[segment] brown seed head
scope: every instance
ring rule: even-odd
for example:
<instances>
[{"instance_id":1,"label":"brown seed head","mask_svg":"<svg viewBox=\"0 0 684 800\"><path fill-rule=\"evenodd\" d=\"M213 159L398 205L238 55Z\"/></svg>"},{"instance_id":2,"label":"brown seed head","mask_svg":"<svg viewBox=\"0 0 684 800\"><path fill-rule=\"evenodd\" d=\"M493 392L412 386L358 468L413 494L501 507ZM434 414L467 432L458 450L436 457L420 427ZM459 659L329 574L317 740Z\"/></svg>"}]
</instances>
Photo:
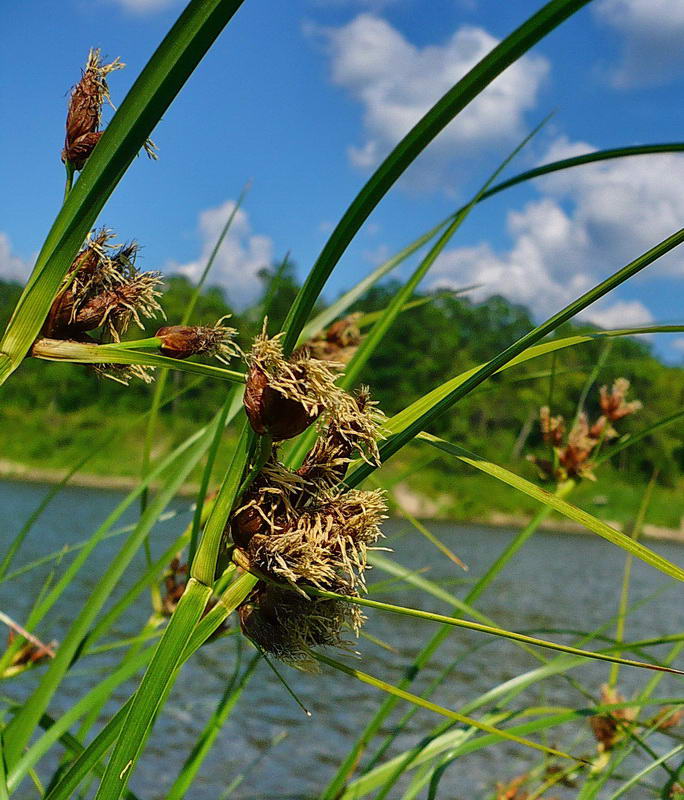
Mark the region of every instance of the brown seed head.
<instances>
[{"instance_id":1,"label":"brown seed head","mask_svg":"<svg viewBox=\"0 0 684 800\"><path fill-rule=\"evenodd\" d=\"M327 361L332 361L347 364L356 351L361 341L361 335L358 324L361 314L355 313L335 322L327 329L306 342L303 348L307 350L311 357Z\"/></svg>"},{"instance_id":2,"label":"brown seed head","mask_svg":"<svg viewBox=\"0 0 684 800\"><path fill-rule=\"evenodd\" d=\"M318 663L311 657L310 648L318 646L349 647L342 637L345 629L357 633L364 619L357 606L340 600L320 598L309 598L281 588L261 583L238 611L242 630L260 649L291 665L307 671L315 671ZM339 593L354 596L354 592L347 587L335 587Z\"/></svg>"},{"instance_id":3,"label":"brown seed head","mask_svg":"<svg viewBox=\"0 0 684 800\"><path fill-rule=\"evenodd\" d=\"M327 427L319 436L304 462L298 473L317 486L323 485L332 487L342 480L353 457L359 457L373 465L379 465L380 461L378 442L382 437L381 428L385 416L379 411L376 403L370 399L370 393L368 387L361 387L355 395L341 395L332 412L325 415L328 420Z\"/></svg>"},{"instance_id":4,"label":"brown seed head","mask_svg":"<svg viewBox=\"0 0 684 800\"><path fill-rule=\"evenodd\" d=\"M367 549L381 537L380 525L385 516L387 508L383 490L369 491L352 490L346 493L332 494L319 498L320 505L308 507L280 528L266 535L253 535L246 550L250 563L276 580L284 580L293 585L303 581L326 589L343 581L347 585L363 584Z\"/></svg>"},{"instance_id":5,"label":"brown seed head","mask_svg":"<svg viewBox=\"0 0 684 800\"><path fill-rule=\"evenodd\" d=\"M119 341L132 321L142 328L141 318L151 318L162 311L157 299L160 295L161 275L157 272L143 272L134 267L138 244L132 243L118 248L110 244L112 233L104 229L89 236L84 247L75 259L67 275L62 289L54 301L43 330L45 336L62 339L80 339L83 333L103 327L111 340Z\"/></svg>"},{"instance_id":6,"label":"brown seed head","mask_svg":"<svg viewBox=\"0 0 684 800\"><path fill-rule=\"evenodd\" d=\"M72 88L67 115L65 144L62 153L62 160L70 164L77 170L81 170L101 136L100 128L102 107L105 101L111 102L106 78L109 73L124 67L118 58L109 64L102 63L99 49L91 49L79 83Z\"/></svg>"},{"instance_id":7,"label":"brown seed head","mask_svg":"<svg viewBox=\"0 0 684 800\"><path fill-rule=\"evenodd\" d=\"M598 744L599 752L605 752L611 750L620 738L624 736L624 726L635 719L637 711L633 708L624 708L591 717L590 722L591 727ZM624 702L624 696L617 690L603 683L600 690L601 704L610 705Z\"/></svg>"},{"instance_id":8,"label":"brown seed head","mask_svg":"<svg viewBox=\"0 0 684 800\"><path fill-rule=\"evenodd\" d=\"M549 406L544 406L539 409L540 427L544 441L558 447L562 442L565 431L565 422L562 416L551 417Z\"/></svg>"},{"instance_id":9,"label":"brown seed head","mask_svg":"<svg viewBox=\"0 0 684 800\"><path fill-rule=\"evenodd\" d=\"M179 325L162 327L156 332L155 336L161 339L160 352L164 355L172 358L183 359L196 355L206 355L213 356L227 364L231 357L239 355L239 349L232 339L238 331L220 324L225 317L212 326L193 326Z\"/></svg>"},{"instance_id":10,"label":"brown seed head","mask_svg":"<svg viewBox=\"0 0 684 800\"><path fill-rule=\"evenodd\" d=\"M265 330L256 338L251 351L246 357L250 369L248 374L244 400L245 409L253 429L260 434L268 433L275 441L296 437L311 425L326 408L331 408L342 391L334 384L339 365L311 358L306 351L299 351L288 359L284 358L280 335L273 338L268 337Z\"/></svg>"},{"instance_id":11,"label":"brown seed head","mask_svg":"<svg viewBox=\"0 0 684 800\"><path fill-rule=\"evenodd\" d=\"M642 408L642 403L637 400L626 403L625 399L630 387L630 382L624 378L619 378L614 381L609 394L607 386L600 387L600 406L603 413L609 420L616 421L637 411Z\"/></svg>"}]
</instances>

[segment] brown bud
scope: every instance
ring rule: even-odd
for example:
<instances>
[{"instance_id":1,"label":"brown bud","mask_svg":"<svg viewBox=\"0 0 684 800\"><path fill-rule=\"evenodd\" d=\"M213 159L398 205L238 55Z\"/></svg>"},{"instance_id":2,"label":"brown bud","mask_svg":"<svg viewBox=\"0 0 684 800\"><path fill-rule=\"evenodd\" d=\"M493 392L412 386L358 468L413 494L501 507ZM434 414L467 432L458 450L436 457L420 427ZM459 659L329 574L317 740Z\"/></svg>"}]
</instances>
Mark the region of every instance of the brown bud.
<instances>
[{"instance_id":1,"label":"brown bud","mask_svg":"<svg viewBox=\"0 0 684 800\"><path fill-rule=\"evenodd\" d=\"M316 420L320 412L311 414L301 402L286 397L279 391L271 387L268 375L257 366L252 366L248 375L244 399L245 410L254 431L259 434L268 434L276 441L293 438L299 435ZM295 368L292 374L297 374Z\"/></svg>"},{"instance_id":2,"label":"brown bud","mask_svg":"<svg viewBox=\"0 0 684 800\"><path fill-rule=\"evenodd\" d=\"M266 533L269 529L268 524L264 518L259 512L256 506L250 505L239 510L232 518L230 522L230 532L233 542L242 549L247 549L252 539L255 535Z\"/></svg>"},{"instance_id":3,"label":"brown bud","mask_svg":"<svg viewBox=\"0 0 684 800\"><path fill-rule=\"evenodd\" d=\"M204 352L204 338L201 333L201 329L193 326L176 325L161 327L154 336L161 339L160 352L164 355L172 358L183 359Z\"/></svg>"},{"instance_id":4,"label":"brown bud","mask_svg":"<svg viewBox=\"0 0 684 800\"><path fill-rule=\"evenodd\" d=\"M65 143L61 159L77 170L81 170L101 136L100 128L102 107L105 100L109 100L109 92L106 77L109 73L125 66L117 59L109 64L102 64L99 50L91 50L80 80L72 90L67 114Z\"/></svg>"},{"instance_id":5,"label":"brown bud","mask_svg":"<svg viewBox=\"0 0 684 800\"><path fill-rule=\"evenodd\" d=\"M74 140L67 139L62 155L62 160L69 163L78 171L82 170L95 147L102 135L102 131L95 131L84 135Z\"/></svg>"}]
</instances>

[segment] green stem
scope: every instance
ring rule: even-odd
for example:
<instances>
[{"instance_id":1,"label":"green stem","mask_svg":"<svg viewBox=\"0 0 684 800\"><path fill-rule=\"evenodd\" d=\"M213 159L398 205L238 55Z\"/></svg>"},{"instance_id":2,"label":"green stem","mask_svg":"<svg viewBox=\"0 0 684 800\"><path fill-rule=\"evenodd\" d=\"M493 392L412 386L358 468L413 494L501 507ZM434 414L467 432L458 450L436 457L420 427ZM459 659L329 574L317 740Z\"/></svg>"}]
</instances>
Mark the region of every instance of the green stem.
<instances>
[{"instance_id":1,"label":"green stem","mask_svg":"<svg viewBox=\"0 0 684 800\"><path fill-rule=\"evenodd\" d=\"M375 736L398 703L398 698L390 696L386 698L374 716L367 725L353 746L331 782L322 795L322 800L332 800L340 793L368 745ZM526 542L544 520L551 514L550 507L545 507L525 526L472 588L464 600L470 605L474 604L502 569ZM402 690L410 686L419 673L431 660L433 656L451 632L450 626L444 624L433 636L417 656L412 664L406 669L404 677L398 685ZM556 494L563 497L570 493L575 483L566 483L557 489Z\"/></svg>"},{"instance_id":2,"label":"green stem","mask_svg":"<svg viewBox=\"0 0 684 800\"><path fill-rule=\"evenodd\" d=\"M64 200L65 202L71 190L73 185L73 181L75 170L72 164L68 160L65 164L66 177L65 179Z\"/></svg>"},{"instance_id":3,"label":"green stem","mask_svg":"<svg viewBox=\"0 0 684 800\"><path fill-rule=\"evenodd\" d=\"M632 554L628 552L625 562L621 588L615 637L617 643L623 643L629 594L629 588L633 558ZM658 473L657 469L655 469L644 493L631 534L634 540L639 538L652 497ZM611 667L608 684L612 688L616 688L619 674L619 664L615 663ZM615 653L620 656L620 650Z\"/></svg>"}]
</instances>

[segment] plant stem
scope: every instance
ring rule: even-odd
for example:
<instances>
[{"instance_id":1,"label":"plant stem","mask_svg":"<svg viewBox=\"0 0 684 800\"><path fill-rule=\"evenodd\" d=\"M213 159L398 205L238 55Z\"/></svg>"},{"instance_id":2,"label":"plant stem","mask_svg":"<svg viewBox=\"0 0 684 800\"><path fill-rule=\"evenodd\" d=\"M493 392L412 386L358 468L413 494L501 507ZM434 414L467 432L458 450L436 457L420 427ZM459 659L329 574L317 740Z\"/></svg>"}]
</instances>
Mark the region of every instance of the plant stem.
<instances>
[{"instance_id":1,"label":"plant stem","mask_svg":"<svg viewBox=\"0 0 684 800\"><path fill-rule=\"evenodd\" d=\"M68 160L65 164L66 176L65 181L64 198L65 202L68 196L71 191L73 184L73 180L75 171L73 166Z\"/></svg>"}]
</instances>

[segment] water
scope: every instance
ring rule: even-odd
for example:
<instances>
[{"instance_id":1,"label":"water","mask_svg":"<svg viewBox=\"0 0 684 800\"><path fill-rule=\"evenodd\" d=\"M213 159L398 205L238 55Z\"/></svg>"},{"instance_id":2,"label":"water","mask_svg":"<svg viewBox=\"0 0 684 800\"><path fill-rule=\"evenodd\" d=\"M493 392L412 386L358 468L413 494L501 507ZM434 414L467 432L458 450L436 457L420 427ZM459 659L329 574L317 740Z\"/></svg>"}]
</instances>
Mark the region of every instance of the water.
<instances>
[{"instance_id":1,"label":"water","mask_svg":"<svg viewBox=\"0 0 684 800\"><path fill-rule=\"evenodd\" d=\"M305 798L318 796L382 697L377 690L326 668L319 676L281 668L312 717L306 717L262 662L213 748L188 796L196 800L217 800L234 777L245 774L234 798ZM478 602L479 609L503 627L572 642L569 631L595 629L614 615L624 560L623 552L596 537L541 532L526 545ZM232 636L202 649L183 670L130 786L145 800L163 798L231 676L237 642ZM539 664L512 642L456 629L412 687L420 694L446 665L461 660L433 696L434 701L456 710L481 693ZM467 576L402 521L390 521L386 527L394 559L412 570L426 568L425 576L463 597L468 588L462 582L478 577L509 541L514 532L441 523L430 526L471 568ZM32 531L14 564L18 566L87 536L122 497L114 492L68 489L59 495ZM444 774L437 797L458 800L488 797L497 780L506 781L539 763L536 755L515 745L500 745L459 758ZM360 669L395 683L436 627L431 623L370 610L367 631L393 647L393 653L362 638ZM634 564L630 600L637 603L663 587L665 592L630 615L627 636L640 639L683 630L684 610L671 580L639 562ZM43 640L60 639L122 542L118 537L104 541L39 629ZM123 650L82 660L53 702L51 713L62 712L116 664ZM3 537L12 537L46 491L44 487L0 482L0 498L5 514ZM0 608L21 622L52 568L47 564L0 587ZM587 702L561 677L553 677L520 694L510 707L522 708L529 704L580 707ZM396 582L371 595L379 599L449 614L447 603ZM570 748L573 753L591 755L594 744L582 723L551 732L547 743ZM420 710L397 739L391 755L414 745L443 719ZM176 501L177 516L157 526L152 537L153 553L159 553L190 520L186 501ZM149 598L144 594L118 622L112 633L116 638L135 634L150 613ZM594 693L607 676L609 665L589 663L571 673ZM654 673L623 668L619 683L628 696L641 689ZM4 683L3 693L20 700L40 676L40 668L19 680ZM675 543L649 542L651 547L678 564L684 562L684 550ZM120 686L102 716L101 723L129 696L134 682ZM668 675L657 688L656 697L680 696L680 683ZM140 574L145 562L139 556L128 571L122 593ZM401 704L382 733L389 733L407 707ZM649 741L663 752L673 745L658 734ZM27 781L15 797L28 800L36 794ZM627 776L645 763L636 758L623 766ZM550 793L563 798L576 797L576 790L561 788ZM389 577L376 568L370 576L370 585ZM39 773L47 779L56 762L48 760ZM624 796L636 800L646 795L640 788ZM122 525L135 520L135 507L122 519ZM662 785L666 773L659 771L652 778ZM652 651L664 657L665 647ZM396 787L390 797L402 797Z\"/></svg>"}]
</instances>

